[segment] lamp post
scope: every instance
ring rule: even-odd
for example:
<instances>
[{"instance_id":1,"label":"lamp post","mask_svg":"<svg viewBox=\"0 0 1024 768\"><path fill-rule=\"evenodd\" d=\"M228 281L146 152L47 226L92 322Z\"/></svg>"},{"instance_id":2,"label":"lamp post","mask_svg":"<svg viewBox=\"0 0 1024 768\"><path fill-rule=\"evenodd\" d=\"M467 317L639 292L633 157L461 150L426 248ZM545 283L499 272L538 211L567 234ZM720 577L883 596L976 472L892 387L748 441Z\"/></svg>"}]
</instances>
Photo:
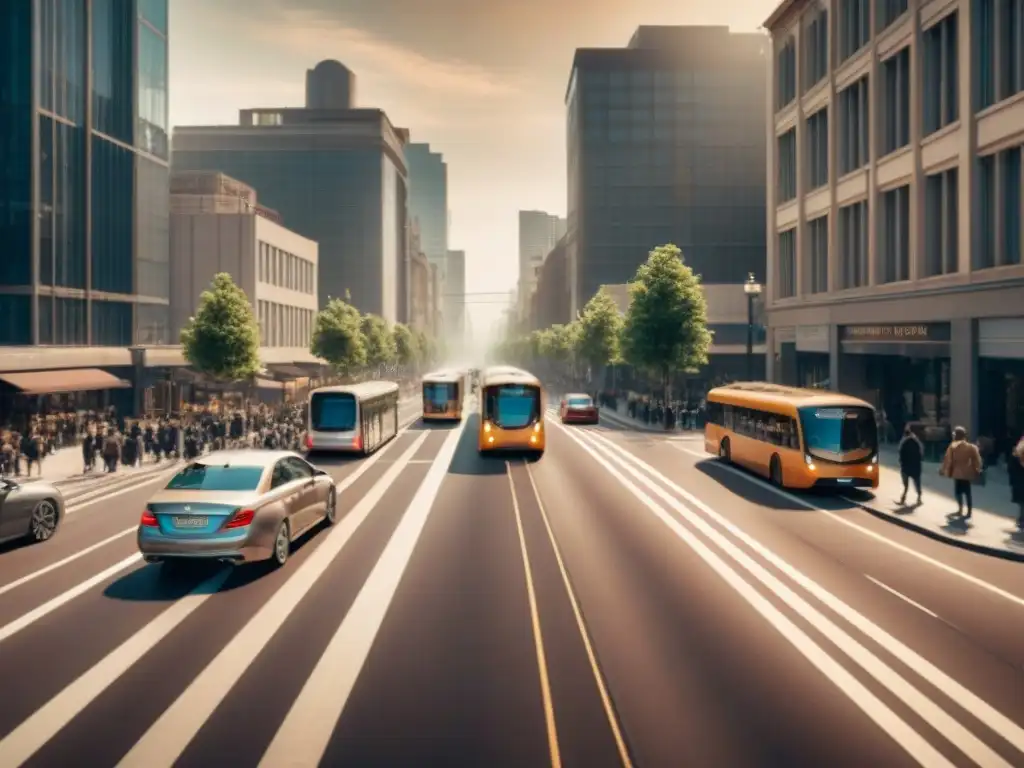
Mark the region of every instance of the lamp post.
<instances>
[{"instance_id":1,"label":"lamp post","mask_svg":"<svg viewBox=\"0 0 1024 768\"><path fill-rule=\"evenodd\" d=\"M763 286L756 279L753 273L749 273L746 281L742 287L747 298L748 317L747 340L747 380L753 380L754 303L755 299L762 294Z\"/></svg>"}]
</instances>

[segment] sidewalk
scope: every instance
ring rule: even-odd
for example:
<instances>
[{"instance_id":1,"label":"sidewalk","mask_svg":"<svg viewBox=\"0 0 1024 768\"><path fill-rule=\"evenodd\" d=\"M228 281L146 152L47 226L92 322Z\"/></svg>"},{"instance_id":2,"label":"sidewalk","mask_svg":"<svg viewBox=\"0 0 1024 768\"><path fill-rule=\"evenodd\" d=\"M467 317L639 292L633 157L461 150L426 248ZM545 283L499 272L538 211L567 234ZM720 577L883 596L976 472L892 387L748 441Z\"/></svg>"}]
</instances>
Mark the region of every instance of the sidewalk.
<instances>
[{"instance_id":1,"label":"sidewalk","mask_svg":"<svg viewBox=\"0 0 1024 768\"><path fill-rule=\"evenodd\" d=\"M43 459L41 476L36 474L37 467L33 467L33 473L31 477L24 474L27 469L25 462L21 462L22 476L9 478L21 483L44 481L64 486L80 481L95 480L111 477L124 476L135 473L144 474L162 467L169 467L173 465L167 460L155 464L150 458L139 467L125 467L119 464L117 472L112 475L103 472L102 461L98 459L94 470L87 473L83 472L83 462L81 449L77 446L70 446L59 450Z\"/></svg>"},{"instance_id":2,"label":"sidewalk","mask_svg":"<svg viewBox=\"0 0 1024 768\"><path fill-rule=\"evenodd\" d=\"M660 434L686 434L691 433L696 434L699 430L681 430L678 425L670 430L665 429L664 424L654 423L648 423L629 416L623 404L617 409L612 409L605 407L600 407L599 412L602 418L606 418L609 422L641 431Z\"/></svg>"}]
</instances>

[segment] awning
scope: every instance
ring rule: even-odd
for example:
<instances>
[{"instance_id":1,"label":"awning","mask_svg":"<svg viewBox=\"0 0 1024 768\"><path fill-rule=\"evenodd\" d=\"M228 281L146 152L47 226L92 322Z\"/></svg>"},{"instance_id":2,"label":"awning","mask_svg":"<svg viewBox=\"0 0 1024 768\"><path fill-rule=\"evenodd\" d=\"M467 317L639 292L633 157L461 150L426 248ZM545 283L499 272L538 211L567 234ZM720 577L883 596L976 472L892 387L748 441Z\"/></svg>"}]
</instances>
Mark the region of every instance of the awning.
<instances>
[{"instance_id":1,"label":"awning","mask_svg":"<svg viewBox=\"0 0 1024 768\"><path fill-rule=\"evenodd\" d=\"M272 364L267 366L268 372L279 378L286 380L292 380L300 378L304 378L308 376L306 372L299 368L291 365L282 365Z\"/></svg>"},{"instance_id":2,"label":"awning","mask_svg":"<svg viewBox=\"0 0 1024 768\"><path fill-rule=\"evenodd\" d=\"M256 379L255 383L257 388L269 390L281 390L285 387L282 382L266 379Z\"/></svg>"},{"instance_id":3,"label":"awning","mask_svg":"<svg viewBox=\"0 0 1024 768\"><path fill-rule=\"evenodd\" d=\"M130 388L132 383L99 369L87 368L85 369L57 370L13 373L0 373L0 380L20 390L23 394L34 395L68 393L72 392Z\"/></svg>"}]
</instances>

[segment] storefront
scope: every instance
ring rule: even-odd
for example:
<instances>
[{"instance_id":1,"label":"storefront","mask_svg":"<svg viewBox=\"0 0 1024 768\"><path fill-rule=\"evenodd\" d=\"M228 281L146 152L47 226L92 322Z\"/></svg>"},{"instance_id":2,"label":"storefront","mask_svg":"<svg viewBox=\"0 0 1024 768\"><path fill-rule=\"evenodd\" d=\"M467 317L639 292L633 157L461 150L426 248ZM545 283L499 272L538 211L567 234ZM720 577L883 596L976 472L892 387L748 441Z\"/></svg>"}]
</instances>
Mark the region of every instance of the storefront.
<instances>
[{"instance_id":1,"label":"storefront","mask_svg":"<svg viewBox=\"0 0 1024 768\"><path fill-rule=\"evenodd\" d=\"M981 319L978 323L978 434L994 439L997 453L1004 456L1024 433L1024 318Z\"/></svg>"},{"instance_id":2,"label":"storefront","mask_svg":"<svg viewBox=\"0 0 1024 768\"><path fill-rule=\"evenodd\" d=\"M926 323L922 324L893 324L851 325L840 327L839 389L848 394L860 397L870 402L878 409L880 435L886 442L897 442L906 424L912 424L916 431L930 443L941 443L946 441L950 426L951 355L951 327L949 323Z\"/></svg>"},{"instance_id":3,"label":"storefront","mask_svg":"<svg viewBox=\"0 0 1024 768\"><path fill-rule=\"evenodd\" d=\"M828 325L798 326L795 332L795 349L796 385L804 388L827 389L830 384L830 329Z\"/></svg>"},{"instance_id":4,"label":"storefront","mask_svg":"<svg viewBox=\"0 0 1024 768\"><path fill-rule=\"evenodd\" d=\"M132 382L107 371L93 368L36 371L0 372L0 418L3 424L8 424L18 429L25 429L34 416L104 411L112 406L124 413L130 413Z\"/></svg>"}]
</instances>

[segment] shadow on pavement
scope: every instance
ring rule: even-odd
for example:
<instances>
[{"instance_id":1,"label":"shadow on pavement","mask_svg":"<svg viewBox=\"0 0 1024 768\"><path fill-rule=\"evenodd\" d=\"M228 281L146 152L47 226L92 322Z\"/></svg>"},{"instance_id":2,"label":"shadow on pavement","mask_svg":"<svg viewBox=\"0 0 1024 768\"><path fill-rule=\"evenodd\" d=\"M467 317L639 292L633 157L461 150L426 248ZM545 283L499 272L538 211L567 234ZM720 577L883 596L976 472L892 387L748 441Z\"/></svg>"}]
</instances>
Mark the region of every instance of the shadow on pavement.
<instances>
[{"instance_id":1,"label":"shadow on pavement","mask_svg":"<svg viewBox=\"0 0 1024 768\"><path fill-rule=\"evenodd\" d=\"M466 428L460 439L449 470L450 474L486 476L491 475L502 475L506 473L505 461L524 459L532 463L538 460L540 456L524 451L504 451L481 455L478 450L479 414L472 414L466 418Z\"/></svg>"},{"instance_id":2,"label":"shadow on pavement","mask_svg":"<svg viewBox=\"0 0 1024 768\"><path fill-rule=\"evenodd\" d=\"M431 420L425 420L421 418L412 424L410 429L433 431L452 431L458 427L462 419L455 419L443 421Z\"/></svg>"},{"instance_id":3,"label":"shadow on pavement","mask_svg":"<svg viewBox=\"0 0 1024 768\"><path fill-rule=\"evenodd\" d=\"M737 467L726 468L718 460L710 458L696 463L695 468L734 494L753 504L773 509L806 512L813 510L755 481L760 477ZM829 510L839 512L849 509L857 508L857 504L831 493L815 491L796 491L789 489L787 493L807 499L808 503L817 504L823 500L827 500ZM742 473L744 477L738 477L729 469L735 469Z\"/></svg>"}]
</instances>

